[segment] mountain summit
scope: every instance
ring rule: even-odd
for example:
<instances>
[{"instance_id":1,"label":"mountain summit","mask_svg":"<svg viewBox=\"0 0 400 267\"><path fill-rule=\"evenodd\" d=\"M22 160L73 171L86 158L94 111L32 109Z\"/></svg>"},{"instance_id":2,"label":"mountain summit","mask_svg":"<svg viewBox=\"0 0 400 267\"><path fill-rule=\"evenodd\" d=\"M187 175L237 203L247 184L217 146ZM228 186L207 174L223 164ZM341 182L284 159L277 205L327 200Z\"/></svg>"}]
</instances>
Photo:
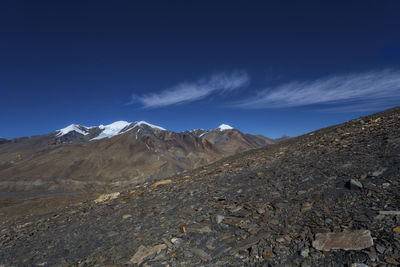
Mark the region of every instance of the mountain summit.
<instances>
[{"instance_id":1,"label":"mountain summit","mask_svg":"<svg viewBox=\"0 0 400 267\"><path fill-rule=\"evenodd\" d=\"M153 125L144 121L134 122L121 121L117 121L107 125L102 125L89 127L75 124L72 124L62 129L56 130L56 136L61 137L70 134L70 133L75 134L86 135L91 134L89 141L95 140L99 140L105 138L110 138L119 134L121 134L133 129L133 128L138 127L145 125L154 129L165 131L167 130L159 126Z\"/></svg>"},{"instance_id":2,"label":"mountain summit","mask_svg":"<svg viewBox=\"0 0 400 267\"><path fill-rule=\"evenodd\" d=\"M229 125L225 124L222 124L218 127L216 128L219 129L220 131L229 130L235 129Z\"/></svg>"}]
</instances>

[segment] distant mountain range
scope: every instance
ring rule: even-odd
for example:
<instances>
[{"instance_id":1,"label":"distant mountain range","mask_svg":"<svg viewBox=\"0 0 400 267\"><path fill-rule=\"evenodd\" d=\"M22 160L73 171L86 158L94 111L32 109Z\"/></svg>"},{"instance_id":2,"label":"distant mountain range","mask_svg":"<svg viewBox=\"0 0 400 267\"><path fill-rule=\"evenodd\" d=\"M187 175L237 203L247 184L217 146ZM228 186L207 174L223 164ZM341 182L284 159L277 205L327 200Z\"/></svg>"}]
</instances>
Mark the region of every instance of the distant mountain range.
<instances>
[{"instance_id":1,"label":"distant mountain range","mask_svg":"<svg viewBox=\"0 0 400 267\"><path fill-rule=\"evenodd\" d=\"M143 121L135 122L118 121L107 125L103 125L90 127L74 124L48 134L30 137L17 138L12 140L0 139L0 190L5 191L30 190L68 190L91 191L106 190L113 187L121 187L161 178L206 164L229 155L274 143L274 140L258 135L245 134L236 129L224 124L213 130L207 130L199 129L177 133Z\"/></svg>"}]
</instances>

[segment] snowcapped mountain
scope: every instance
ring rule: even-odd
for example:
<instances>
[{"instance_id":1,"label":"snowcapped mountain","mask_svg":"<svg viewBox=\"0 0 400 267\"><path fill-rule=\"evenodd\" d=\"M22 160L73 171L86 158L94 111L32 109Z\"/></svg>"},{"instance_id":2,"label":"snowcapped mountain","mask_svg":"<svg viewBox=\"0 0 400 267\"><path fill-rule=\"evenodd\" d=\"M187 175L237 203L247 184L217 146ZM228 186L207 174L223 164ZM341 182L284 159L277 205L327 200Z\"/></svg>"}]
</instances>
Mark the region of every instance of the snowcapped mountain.
<instances>
[{"instance_id":1,"label":"snowcapped mountain","mask_svg":"<svg viewBox=\"0 0 400 267\"><path fill-rule=\"evenodd\" d=\"M89 132L90 126L89 128L87 127L75 124L72 124L62 129L58 130L56 136L59 137L63 136L69 133L74 131L78 133L83 135L87 135Z\"/></svg>"},{"instance_id":2,"label":"snowcapped mountain","mask_svg":"<svg viewBox=\"0 0 400 267\"><path fill-rule=\"evenodd\" d=\"M45 135L17 138L10 140L0 145L0 169L1 175L7 182L4 186L0 185L0 191L25 190L66 190L89 191L106 189L144 182L148 180L161 178L210 163L225 156L266 145L273 141L262 136L244 134L228 125L223 124L212 130L199 129L178 133L170 131L158 126L142 121L135 122L117 121L110 124L89 127L82 125L74 124Z\"/></svg>"},{"instance_id":3,"label":"snowcapped mountain","mask_svg":"<svg viewBox=\"0 0 400 267\"><path fill-rule=\"evenodd\" d=\"M191 131L186 131L186 133L188 133L192 135L200 138L204 136L206 134L212 131L222 131L220 132L227 130L234 130L234 128L229 125L225 124L221 124L221 125L214 129L210 130L206 130L201 128L195 129Z\"/></svg>"},{"instance_id":4,"label":"snowcapped mountain","mask_svg":"<svg viewBox=\"0 0 400 267\"><path fill-rule=\"evenodd\" d=\"M218 127L216 128L219 129L220 131L229 130L235 129L229 125L225 124L222 124Z\"/></svg>"},{"instance_id":5,"label":"snowcapped mountain","mask_svg":"<svg viewBox=\"0 0 400 267\"><path fill-rule=\"evenodd\" d=\"M245 134L236 129L229 125L225 124L222 124L216 128L212 130L197 129L190 131L184 132L189 134L206 140L212 144L217 147L222 151L227 154L233 154L253 148L259 147L274 143L274 141L261 135L257 135Z\"/></svg>"},{"instance_id":6,"label":"snowcapped mountain","mask_svg":"<svg viewBox=\"0 0 400 267\"><path fill-rule=\"evenodd\" d=\"M107 125L102 125L89 127L81 125L72 124L62 129L56 130L56 137L61 137L70 134L79 134L85 136L91 133L89 141L98 140L106 138L110 138L117 135L122 134L126 132L131 130L136 127L141 127L144 125L154 129L162 131L167 131L162 127L151 124L144 121L134 122L121 121L117 121Z\"/></svg>"}]
</instances>

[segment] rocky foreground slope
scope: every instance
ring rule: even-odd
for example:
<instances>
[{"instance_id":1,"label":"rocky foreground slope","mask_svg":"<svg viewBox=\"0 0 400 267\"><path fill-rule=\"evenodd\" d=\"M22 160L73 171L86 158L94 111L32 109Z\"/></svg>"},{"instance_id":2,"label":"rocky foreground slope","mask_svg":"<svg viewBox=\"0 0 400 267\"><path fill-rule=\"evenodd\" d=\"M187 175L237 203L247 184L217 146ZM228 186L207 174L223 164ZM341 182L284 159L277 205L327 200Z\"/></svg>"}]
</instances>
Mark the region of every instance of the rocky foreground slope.
<instances>
[{"instance_id":1,"label":"rocky foreground slope","mask_svg":"<svg viewBox=\"0 0 400 267\"><path fill-rule=\"evenodd\" d=\"M120 266L130 265L153 266L262 266L276 265L299 266L395 266L400 264L400 107L321 130L274 145L240 154L201 168L183 173L157 182L144 184L124 191L85 200L39 216L21 218L5 224L0 232L0 265L9 266Z\"/></svg>"}]
</instances>

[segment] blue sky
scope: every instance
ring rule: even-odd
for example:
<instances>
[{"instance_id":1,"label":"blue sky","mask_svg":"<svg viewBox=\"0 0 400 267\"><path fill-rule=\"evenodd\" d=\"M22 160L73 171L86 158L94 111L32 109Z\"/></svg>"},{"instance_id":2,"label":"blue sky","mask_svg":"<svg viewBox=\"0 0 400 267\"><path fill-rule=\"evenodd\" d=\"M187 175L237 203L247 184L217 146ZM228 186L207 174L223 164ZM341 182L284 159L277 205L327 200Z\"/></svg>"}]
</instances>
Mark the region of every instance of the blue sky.
<instances>
[{"instance_id":1,"label":"blue sky","mask_svg":"<svg viewBox=\"0 0 400 267\"><path fill-rule=\"evenodd\" d=\"M275 138L285 134L294 136L398 105L400 101L400 5L398 1L274 1L31 1L6 1L0 2L0 136L9 138L47 133L73 123L90 126L110 123L118 120L137 121L144 120L174 131L198 128L214 128L224 122L245 132L264 135Z\"/></svg>"}]
</instances>

